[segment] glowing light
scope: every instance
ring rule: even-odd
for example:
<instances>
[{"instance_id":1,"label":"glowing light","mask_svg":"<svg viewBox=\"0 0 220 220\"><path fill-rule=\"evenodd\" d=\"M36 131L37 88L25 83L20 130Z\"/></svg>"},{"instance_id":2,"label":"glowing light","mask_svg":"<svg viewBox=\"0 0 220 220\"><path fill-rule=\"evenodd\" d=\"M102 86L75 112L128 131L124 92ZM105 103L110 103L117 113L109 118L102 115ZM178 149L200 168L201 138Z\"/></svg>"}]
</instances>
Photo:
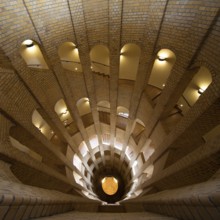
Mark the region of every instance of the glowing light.
<instances>
[{"instance_id":1,"label":"glowing light","mask_svg":"<svg viewBox=\"0 0 220 220\"><path fill-rule=\"evenodd\" d=\"M183 104L180 104L180 107L183 107Z\"/></svg>"},{"instance_id":2,"label":"glowing light","mask_svg":"<svg viewBox=\"0 0 220 220\"><path fill-rule=\"evenodd\" d=\"M159 55L158 53L158 60L161 62L165 61L168 57L167 53L163 52L162 51Z\"/></svg>"},{"instance_id":3,"label":"glowing light","mask_svg":"<svg viewBox=\"0 0 220 220\"><path fill-rule=\"evenodd\" d=\"M113 177L107 177L103 178L101 182L102 182L102 188L104 192L108 195L113 195L117 192L118 188L118 181Z\"/></svg>"},{"instance_id":4,"label":"glowing light","mask_svg":"<svg viewBox=\"0 0 220 220\"><path fill-rule=\"evenodd\" d=\"M129 114L125 112L120 112L117 114L123 117L128 118Z\"/></svg>"},{"instance_id":5,"label":"glowing light","mask_svg":"<svg viewBox=\"0 0 220 220\"><path fill-rule=\"evenodd\" d=\"M68 109L65 109L62 113L63 115L64 113L64 115L68 113Z\"/></svg>"},{"instance_id":6,"label":"glowing light","mask_svg":"<svg viewBox=\"0 0 220 220\"><path fill-rule=\"evenodd\" d=\"M165 87L165 84L162 84L163 87Z\"/></svg>"},{"instance_id":7,"label":"glowing light","mask_svg":"<svg viewBox=\"0 0 220 220\"><path fill-rule=\"evenodd\" d=\"M199 88L198 92L200 95L204 93L205 90L201 88Z\"/></svg>"},{"instance_id":8,"label":"glowing light","mask_svg":"<svg viewBox=\"0 0 220 220\"><path fill-rule=\"evenodd\" d=\"M28 39L23 42L27 47L31 47L35 45L34 44L33 40Z\"/></svg>"}]
</instances>

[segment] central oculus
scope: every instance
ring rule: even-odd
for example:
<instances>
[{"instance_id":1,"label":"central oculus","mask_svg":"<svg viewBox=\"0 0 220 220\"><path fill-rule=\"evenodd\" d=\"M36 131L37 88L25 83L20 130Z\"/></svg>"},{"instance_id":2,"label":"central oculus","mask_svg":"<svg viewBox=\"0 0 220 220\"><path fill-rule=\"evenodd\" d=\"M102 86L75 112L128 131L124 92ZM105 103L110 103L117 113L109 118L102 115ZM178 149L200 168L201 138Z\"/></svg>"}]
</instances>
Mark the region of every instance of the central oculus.
<instances>
[{"instance_id":1,"label":"central oculus","mask_svg":"<svg viewBox=\"0 0 220 220\"><path fill-rule=\"evenodd\" d=\"M104 178L103 178L101 182L102 184L102 188L104 192L108 195L113 195L117 192L118 188L118 180L116 178L112 177L106 177Z\"/></svg>"}]
</instances>

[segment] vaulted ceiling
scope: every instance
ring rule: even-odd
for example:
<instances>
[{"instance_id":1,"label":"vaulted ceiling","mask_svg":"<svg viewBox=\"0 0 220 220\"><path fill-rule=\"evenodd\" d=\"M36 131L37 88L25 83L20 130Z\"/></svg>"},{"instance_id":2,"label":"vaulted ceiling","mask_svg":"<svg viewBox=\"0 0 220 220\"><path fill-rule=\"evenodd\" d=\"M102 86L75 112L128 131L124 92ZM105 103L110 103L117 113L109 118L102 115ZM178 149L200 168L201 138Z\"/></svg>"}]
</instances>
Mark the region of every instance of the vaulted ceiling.
<instances>
[{"instance_id":1,"label":"vaulted ceiling","mask_svg":"<svg viewBox=\"0 0 220 220\"><path fill-rule=\"evenodd\" d=\"M220 113L220 23L219 10L220 4L219 0L201 1L147 0L143 1L119 0L100 1L66 0L47 1L15 0L9 1L1 0L0 8L0 158L12 164L11 170L22 183L74 194L80 194L89 198L112 202L201 182L209 179L219 168L219 148L210 148L210 143L219 135ZM116 177L119 184L119 193L110 198L101 189L101 180L105 177Z\"/></svg>"}]
</instances>

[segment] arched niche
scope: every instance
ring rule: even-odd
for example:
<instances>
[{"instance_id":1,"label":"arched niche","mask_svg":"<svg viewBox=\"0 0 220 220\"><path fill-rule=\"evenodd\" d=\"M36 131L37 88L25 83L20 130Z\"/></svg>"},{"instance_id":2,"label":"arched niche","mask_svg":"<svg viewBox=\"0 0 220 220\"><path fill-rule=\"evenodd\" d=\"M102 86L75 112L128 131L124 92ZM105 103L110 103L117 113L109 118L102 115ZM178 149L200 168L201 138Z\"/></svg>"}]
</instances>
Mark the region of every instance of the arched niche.
<instances>
[{"instance_id":1,"label":"arched niche","mask_svg":"<svg viewBox=\"0 0 220 220\"><path fill-rule=\"evenodd\" d=\"M205 91L211 83L212 81L212 76L208 68L201 66L198 71L194 76L190 82L180 98L177 103L178 106L181 110L183 114L187 112L196 102L199 98Z\"/></svg>"},{"instance_id":2,"label":"arched niche","mask_svg":"<svg viewBox=\"0 0 220 220\"><path fill-rule=\"evenodd\" d=\"M154 63L149 80L149 84L158 88L162 90L165 87L166 83L167 80L170 74L176 60L176 56L175 55L171 50L167 49L162 49L157 53L157 57Z\"/></svg>"},{"instance_id":3,"label":"arched niche","mask_svg":"<svg viewBox=\"0 0 220 220\"><path fill-rule=\"evenodd\" d=\"M66 42L59 46L58 50L58 54L60 58L63 68L76 72L82 72L82 67L80 62L79 53L78 49L74 43L70 42Z\"/></svg>"},{"instance_id":4,"label":"arched niche","mask_svg":"<svg viewBox=\"0 0 220 220\"><path fill-rule=\"evenodd\" d=\"M129 110L126 108L122 106L118 106L117 109L117 115L127 118L129 117Z\"/></svg>"},{"instance_id":5,"label":"arched niche","mask_svg":"<svg viewBox=\"0 0 220 220\"><path fill-rule=\"evenodd\" d=\"M73 122L73 120L67 107L66 104L63 99L61 99L57 101L54 107L54 109L57 114L62 122L65 126Z\"/></svg>"},{"instance_id":6,"label":"arched niche","mask_svg":"<svg viewBox=\"0 0 220 220\"><path fill-rule=\"evenodd\" d=\"M103 100L99 102L98 102L97 106L97 110L99 111L106 112L110 112L110 105L109 101Z\"/></svg>"},{"instance_id":7,"label":"arched niche","mask_svg":"<svg viewBox=\"0 0 220 220\"><path fill-rule=\"evenodd\" d=\"M44 69L48 69L48 66L44 58L39 46L35 41L29 39L24 41L23 41L20 48L20 53L22 57L26 63L28 67L35 68Z\"/></svg>"},{"instance_id":8,"label":"arched niche","mask_svg":"<svg viewBox=\"0 0 220 220\"><path fill-rule=\"evenodd\" d=\"M109 75L109 50L106 46L102 45L97 45L93 47L90 52L91 66L92 71L102 73L106 75Z\"/></svg>"},{"instance_id":9,"label":"arched niche","mask_svg":"<svg viewBox=\"0 0 220 220\"><path fill-rule=\"evenodd\" d=\"M32 122L33 124L45 137L50 140L54 134L54 132L47 123L42 117L37 110L34 110L32 116Z\"/></svg>"},{"instance_id":10,"label":"arched niche","mask_svg":"<svg viewBox=\"0 0 220 220\"><path fill-rule=\"evenodd\" d=\"M54 132L47 123L42 117L36 109L33 111L32 118L32 122L35 127L49 140L51 139L54 134Z\"/></svg>"},{"instance_id":11,"label":"arched niche","mask_svg":"<svg viewBox=\"0 0 220 220\"><path fill-rule=\"evenodd\" d=\"M122 47L120 55L120 63L119 78L122 79L132 80L136 80L136 76L138 71L139 61L141 52L140 47L135 44L129 43Z\"/></svg>"},{"instance_id":12,"label":"arched niche","mask_svg":"<svg viewBox=\"0 0 220 220\"><path fill-rule=\"evenodd\" d=\"M89 101L90 100L86 97L79 99L76 104L80 115L81 116L85 115L91 112L91 110Z\"/></svg>"}]
</instances>

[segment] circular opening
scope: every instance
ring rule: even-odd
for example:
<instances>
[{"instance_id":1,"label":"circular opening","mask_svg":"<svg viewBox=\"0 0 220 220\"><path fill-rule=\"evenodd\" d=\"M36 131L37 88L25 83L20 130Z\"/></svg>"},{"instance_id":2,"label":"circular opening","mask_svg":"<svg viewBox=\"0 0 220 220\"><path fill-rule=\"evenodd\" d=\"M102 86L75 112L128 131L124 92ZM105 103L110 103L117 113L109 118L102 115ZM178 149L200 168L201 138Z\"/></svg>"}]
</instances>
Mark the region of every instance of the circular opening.
<instances>
[{"instance_id":1,"label":"circular opening","mask_svg":"<svg viewBox=\"0 0 220 220\"><path fill-rule=\"evenodd\" d=\"M112 177L104 177L101 182L102 184L102 188L104 192L108 195L112 195L116 194L116 193L118 190L118 180L116 178Z\"/></svg>"}]
</instances>

